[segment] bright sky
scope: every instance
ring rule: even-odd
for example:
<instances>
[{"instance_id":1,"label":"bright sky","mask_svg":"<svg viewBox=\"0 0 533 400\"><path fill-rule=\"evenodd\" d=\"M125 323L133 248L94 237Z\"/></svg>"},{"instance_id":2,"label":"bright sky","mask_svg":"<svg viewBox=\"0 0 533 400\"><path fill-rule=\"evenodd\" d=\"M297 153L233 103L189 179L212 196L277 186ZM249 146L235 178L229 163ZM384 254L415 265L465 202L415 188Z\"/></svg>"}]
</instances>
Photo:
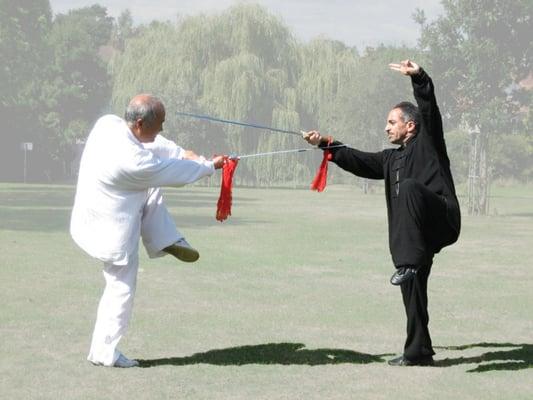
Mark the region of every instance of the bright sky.
<instances>
[{"instance_id":1,"label":"bright sky","mask_svg":"<svg viewBox=\"0 0 533 400\"><path fill-rule=\"evenodd\" d=\"M443 11L439 0L375 0L371 1L353 0L229 0L59 0L50 0L54 14L63 13L72 8L79 8L97 3L107 8L109 15L116 17L126 8L130 10L136 23L145 23L154 20L174 20L177 15L189 15L218 12L238 3L257 3L262 5L274 14L280 16L298 38L306 41L320 35L341 41L350 46L356 46L360 51L368 46L376 46L380 43L398 45L415 45L419 34L418 26L413 22L412 15L416 8L422 8L430 20L434 19Z\"/></svg>"}]
</instances>

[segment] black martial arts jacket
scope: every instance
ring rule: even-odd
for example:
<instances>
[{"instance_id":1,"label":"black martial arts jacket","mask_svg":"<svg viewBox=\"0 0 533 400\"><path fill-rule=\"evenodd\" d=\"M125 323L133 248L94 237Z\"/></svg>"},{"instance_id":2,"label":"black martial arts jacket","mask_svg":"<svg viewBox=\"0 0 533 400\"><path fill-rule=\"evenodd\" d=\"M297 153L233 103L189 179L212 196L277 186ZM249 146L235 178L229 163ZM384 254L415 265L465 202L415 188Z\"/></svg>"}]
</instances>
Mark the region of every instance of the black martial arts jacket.
<instances>
[{"instance_id":1,"label":"black martial arts jacket","mask_svg":"<svg viewBox=\"0 0 533 400\"><path fill-rule=\"evenodd\" d=\"M425 230L437 229L443 230L438 239L419 244L426 247L428 261L443 247L457 241L460 229L460 212L444 138L441 115L437 105L432 80L422 68L419 73L411 76L414 95L421 115L421 119L416 136L412 137L406 144L394 149L386 149L380 152L366 152L347 147L330 148L333 162L343 169L361 177L372 179L384 179L389 225L389 243L393 260L397 266L402 263L404 249L395 248L396 236L403 233L396 228L399 214L407 212L404 208L395 206L402 183L407 179L411 179L423 185L443 202L444 213L436 212L437 220L429 221L429 225L435 224L434 228L426 225ZM335 141L331 145L340 145L343 143ZM328 145L321 142L320 148Z\"/></svg>"}]
</instances>

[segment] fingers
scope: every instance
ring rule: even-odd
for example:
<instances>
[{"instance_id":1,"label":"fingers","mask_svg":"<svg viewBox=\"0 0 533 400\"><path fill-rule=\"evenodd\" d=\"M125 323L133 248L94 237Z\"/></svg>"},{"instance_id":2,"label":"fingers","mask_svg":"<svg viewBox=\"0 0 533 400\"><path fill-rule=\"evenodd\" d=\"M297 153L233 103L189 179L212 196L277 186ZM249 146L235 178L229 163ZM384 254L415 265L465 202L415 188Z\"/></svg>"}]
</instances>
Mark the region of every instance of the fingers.
<instances>
[{"instance_id":1,"label":"fingers","mask_svg":"<svg viewBox=\"0 0 533 400\"><path fill-rule=\"evenodd\" d=\"M312 130L311 131L305 132L306 131L301 131L303 138L307 140L307 138L308 138L314 134L319 132L318 131Z\"/></svg>"},{"instance_id":2,"label":"fingers","mask_svg":"<svg viewBox=\"0 0 533 400\"><path fill-rule=\"evenodd\" d=\"M303 137L309 144L314 145L318 145L322 139L322 138L319 132L317 131L311 130L313 131L306 132L302 132Z\"/></svg>"},{"instance_id":3,"label":"fingers","mask_svg":"<svg viewBox=\"0 0 533 400\"><path fill-rule=\"evenodd\" d=\"M217 155L212 158L212 160L215 169L221 169L226 161L226 159L229 157L226 155Z\"/></svg>"},{"instance_id":4,"label":"fingers","mask_svg":"<svg viewBox=\"0 0 533 400\"><path fill-rule=\"evenodd\" d=\"M410 61L410 64L413 70L413 73L416 74L420 72L420 67L417 63Z\"/></svg>"},{"instance_id":5,"label":"fingers","mask_svg":"<svg viewBox=\"0 0 533 400\"><path fill-rule=\"evenodd\" d=\"M420 67L415 63L408 59L404 60L399 63L391 63L388 65L391 70L397 71L405 75L413 75L418 73L420 69Z\"/></svg>"},{"instance_id":6,"label":"fingers","mask_svg":"<svg viewBox=\"0 0 533 400\"><path fill-rule=\"evenodd\" d=\"M399 63L390 63L389 66L390 69L402 72L410 67L410 61L408 60L404 60Z\"/></svg>"},{"instance_id":7,"label":"fingers","mask_svg":"<svg viewBox=\"0 0 533 400\"><path fill-rule=\"evenodd\" d=\"M402 64L393 63L389 63L389 67L391 70L400 71L401 65Z\"/></svg>"}]
</instances>

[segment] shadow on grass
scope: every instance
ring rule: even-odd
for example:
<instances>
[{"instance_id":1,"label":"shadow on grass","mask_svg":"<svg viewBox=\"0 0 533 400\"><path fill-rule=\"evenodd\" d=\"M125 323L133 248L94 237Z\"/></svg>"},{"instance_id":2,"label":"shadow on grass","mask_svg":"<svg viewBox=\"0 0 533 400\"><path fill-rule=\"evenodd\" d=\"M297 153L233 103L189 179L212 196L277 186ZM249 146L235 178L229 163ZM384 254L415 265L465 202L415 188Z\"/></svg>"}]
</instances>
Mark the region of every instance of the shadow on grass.
<instances>
[{"instance_id":1,"label":"shadow on grass","mask_svg":"<svg viewBox=\"0 0 533 400\"><path fill-rule=\"evenodd\" d=\"M304 344L298 343L269 343L271 344L252 345L212 350L186 357L179 357L139 360L140 367L146 368L167 365L181 366L197 364L209 364L223 366L229 365L238 366L248 364L270 364L293 365L319 365L349 363L356 364L365 364L385 361L382 357L391 355L389 354L374 355L339 349L322 349L306 350Z\"/></svg>"},{"instance_id":2,"label":"shadow on grass","mask_svg":"<svg viewBox=\"0 0 533 400\"><path fill-rule=\"evenodd\" d=\"M487 351L479 356L451 358L436 361L435 366L440 367L448 367L463 364L479 364L474 368L466 372L477 372L500 371L504 370L511 371L533 368L533 344L495 343L477 343L473 344L459 346L437 347L438 348L448 350L465 350L477 347L489 349L506 348L503 350Z\"/></svg>"}]
</instances>

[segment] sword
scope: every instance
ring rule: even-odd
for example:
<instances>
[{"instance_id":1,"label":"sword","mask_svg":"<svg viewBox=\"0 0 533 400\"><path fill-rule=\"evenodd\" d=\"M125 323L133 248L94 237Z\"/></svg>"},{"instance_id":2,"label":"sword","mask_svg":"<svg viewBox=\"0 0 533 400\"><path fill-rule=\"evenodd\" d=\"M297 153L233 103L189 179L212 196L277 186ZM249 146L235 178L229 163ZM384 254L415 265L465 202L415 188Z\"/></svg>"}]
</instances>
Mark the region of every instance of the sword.
<instances>
[{"instance_id":1,"label":"sword","mask_svg":"<svg viewBox=\"0 0 533 400\"><path fill-rule=\"evenodd\" d=\"M229 158L233 160L238 159L258 157L262 156L282 154L291 153L296 153L309 151L320 150L325 150L333 148L346 147L348 145L343 144L341 145L327 146L322 148L318 147L306 148L295 149L276 151L242 155L230 154Z\"/></svg>"},{"instance_id":2,"label":"sword","mask_svg":"<svg viewBox=\"0 0 533 400\"><path fill-rule=\"evenodd\" d=\"M266 126L261 125L230 120L218 118L206 115L189 113L185 112L176 112L176 115L183 116L211 121L224 123L253 128L260 129L289 134L301 136L306 132L303 131L298 132L296 131L282 129Z\"/></svg>"}]
</instances>

